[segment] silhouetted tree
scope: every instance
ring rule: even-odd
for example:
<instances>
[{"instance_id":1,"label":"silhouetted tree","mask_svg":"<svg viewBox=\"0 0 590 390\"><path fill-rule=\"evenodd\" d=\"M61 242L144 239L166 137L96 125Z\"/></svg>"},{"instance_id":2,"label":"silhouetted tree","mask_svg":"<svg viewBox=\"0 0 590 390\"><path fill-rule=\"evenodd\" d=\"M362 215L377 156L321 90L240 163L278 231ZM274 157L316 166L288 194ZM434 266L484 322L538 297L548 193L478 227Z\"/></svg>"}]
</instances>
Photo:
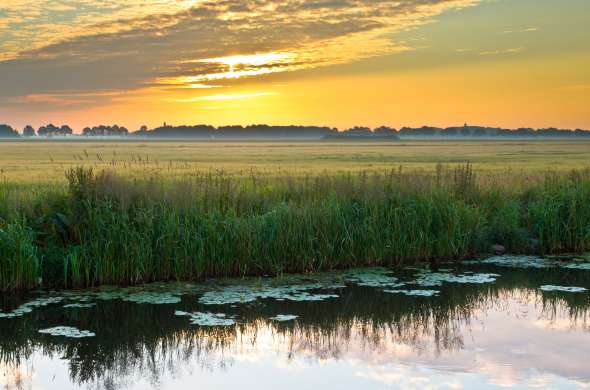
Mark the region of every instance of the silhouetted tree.
<instances>
[{"instance_id":1,"label":"silhouetted tree","mask_svg":"<svg viewBox=\"0 0 590 390\"><path fill-rule=\"evenodd\" d=\"M386 126L382 126L373 130L373 135L382 137L386 136L388 137L397 135L397 130L394 129Z\"/></svg>"},{"instance_id":2,"label":"silhouetted tree","mask_svg":"<svg viewBox=\"0 0 590 390\"><path fill-rule=\"evenodd\" d=\"M15 129L8 125L4 124L0 124L0 138L10 138L19 137L18 133Z\"/></svg>"},{"instance_id":3,"label":"silhouetted tree","mask_svg":"<svg viewBox=\"0 0 590 390\"><path fill-rule=\"evenodd\" d=\"M370 128L366 127L361 127L357 126L343 131L343 133L347 136L363 136L367 137L372 135L372 132Z\"/></svg>"},{"instance_id":4,"label":"silhouetted tree","mask_svg":"<svg viewBox=\"0 0 590 390\"><path fill-rule=\"evenodd\" d=\"M32 126L28 125L24 127L23 132L23 136L28 137L32 137L36 135L35 129Z\"/></svg>"},{"instance_id":5,"label":"silhouetted tree","mask_svg":"<svg viewBox=\"0 0 590 390\"><path fill-rule=\"evenodd\" d=\"M87 127L82 130L82 134L85 136L123 136L129 133L127 128L116 125L110 126L100 125L91 128Z\"/></svg>"},{"instance_id":6,"label":"silhouetted tree","mask_svg":"<svg viewBox=\"0 0 590 390\"><path fill-rule=\"evenodd\" d=\"M67 125L62 125L59 130L59 135L71 135L73 132L73 130Z\"/></svg>"}]
</instances>

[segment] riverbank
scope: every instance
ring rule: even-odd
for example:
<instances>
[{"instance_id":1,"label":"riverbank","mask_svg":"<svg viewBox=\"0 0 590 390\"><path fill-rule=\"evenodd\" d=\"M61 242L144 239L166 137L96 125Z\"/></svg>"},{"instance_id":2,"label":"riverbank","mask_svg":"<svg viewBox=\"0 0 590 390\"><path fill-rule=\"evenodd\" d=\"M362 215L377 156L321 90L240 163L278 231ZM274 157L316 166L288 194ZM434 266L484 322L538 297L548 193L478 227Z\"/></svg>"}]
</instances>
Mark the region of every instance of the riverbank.
<instances>
[{"instance_id":1,"label":"riverbank","mask_svg":"<svg viewBox=\"0 0 590 390\"><path fill-rule=\"evenodd\" d=\"M441 166L432 173L404 173L400 170L372 173L290 176L227 175L221 172L197 173L169 180L163 175L129 178L106 171L95 172L84 167L68 170L66 186L56 185L25 186L6 182L0 185L0 289L6 291L33 289L37 287L78 288L108 284L131 285L155 281L185 281L216 277L302 273L363 266L397 266L421 261L458 260L488 253L493 245L501 245L510 253L535 254L582 253L590 250L590 172L577 170L567 174L548 174L526 181L507 178L504 182L477 177L470 164L447 169Z\"/></svg>"}]
</instances>

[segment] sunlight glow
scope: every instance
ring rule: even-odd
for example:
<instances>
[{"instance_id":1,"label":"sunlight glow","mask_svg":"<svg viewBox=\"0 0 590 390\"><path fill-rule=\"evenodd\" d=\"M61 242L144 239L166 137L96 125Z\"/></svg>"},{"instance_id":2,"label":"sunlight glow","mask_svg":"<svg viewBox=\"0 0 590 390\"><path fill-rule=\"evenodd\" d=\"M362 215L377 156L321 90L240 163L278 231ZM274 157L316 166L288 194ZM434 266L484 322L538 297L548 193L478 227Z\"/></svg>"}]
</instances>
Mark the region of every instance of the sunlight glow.
<instances>
[{"instance_id":1,"label":"sunlight glow","mask_svg":"<svg viewBox=\"0 0 590 390\"><path fill-rule=\"evenodd\" d=\"M183 103L187 103L199 101L212 101L227 100L246 99L251 98L278 95L274 92L260 92L258 93L247 93L225 94L221 94L202 96L184 99L168 99L171 101Z\"/></svg>"},{"instance_id":2,"label":"sunlight glow","mask_svg":"<svg viewBox=\"0 0 590 390\"><path fill-rule=\"evenodd\" d=\"M219 65L221 72L205 73L192 76L183 76L157 79L155 83L167 85L191 85L192 88L207 88L207 84L202 83L208 81L238 79L244 77L249 77L273 73L295 70L298 65L294 65L296 56L295 54L284 52L272 52L247 55L238 55L223 57L201 59L181 62L181 64L214 64Z\"/></svg>"},{"instance_id":3,"label":"sunlight glow","mask_svg":"<svg viewBox=\"0 0 590 390\"><path fill-rule=\"evenodd\" d=\"M281 64L286 63L293 59L294 55L290 53L282 52L272 52L268 53L263 53L248 55L239 55L204 59L197 62L210 63L217 63L226 65L232 67L239 65L262 66L266 65L266 66L274 64Z\"/></svg>"}]
</instances>

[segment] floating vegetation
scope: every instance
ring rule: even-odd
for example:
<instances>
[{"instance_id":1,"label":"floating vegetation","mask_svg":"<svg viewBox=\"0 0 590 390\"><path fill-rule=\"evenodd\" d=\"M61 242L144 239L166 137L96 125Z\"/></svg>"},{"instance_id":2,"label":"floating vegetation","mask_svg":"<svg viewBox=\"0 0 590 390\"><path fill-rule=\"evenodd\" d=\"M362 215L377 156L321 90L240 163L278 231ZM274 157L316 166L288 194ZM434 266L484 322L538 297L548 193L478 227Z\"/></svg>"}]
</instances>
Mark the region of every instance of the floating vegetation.
<instances>
[{"instance_id":1,"label":"floating vegetation","mask_svg":"<svg viewBox=\"0 0 590 390\"><path fill-rule=\"evenodd\" d=\"M52 304L60 303L63 299L63 297L48 297L46 298L38 298L32 301L23 304L18 307L10 312L6 313L0 312L0 318L11 318L20 317L27 313L31 313L34 308L43 307Z\"/></svg>"},{"instance_id":2,"label":"floating vegetation","mask_svg":"<svg viewBox=\"0 0 590 390\"><path fill-rule=\"evenodd\" d=\"M408 296L414 296L429 297L438 295L441 292L437 290L383 290L384 292L394 294L402 294Z\"/></svg>"},{"instance_id":3,"label":"floating vegetation","mask_svg":"<svg viewBox=\"0 0 590 390\"><path fill-rule=\"evenodd\" d=\"M569 269L586 270L590 270L590 262L580 262L578 263L574 263L568 264L563 266L563 268Z\"/></svg>"},{"instance_id":4,"label":"floating vegetation","mask_svg":"<svg viewBox=\"0 0 590 390\"><path fill-rule=\"evenodd\" d=\"M85 330L80 330L74 327L64 326L58 326L56 327L39 330L39 333L46 334L53 336L61 336L71 338L77 338L94 337L95 333Z\"/></svg>"},{"instance_id":5,"label":"floating vegetation","mask_svg":"<svg viewBox=\"0 0 590 390\"><path fill-rule=\"evenodd\" d=\"M300 285L272 286L229 286L219 290L205 292L199 299L199 303L207 305L217 305L234 304L254 302L259 299L266 299L270 298L278 300L303 301L320 301L331 298L338 298L337 294L324 294L310 293L309 290L328 289L339 288L344 286L318 283L312 283Z\"/></svg>"},{"instance_id":6,"label":"floating vegetation","mask_svg":"<svg viewBox=\"0 0 590 390\"><path fill-rule=\"evenodd\" d=\"M540 290L547 292L552 292L556 291L561 292L568 292L572 293L583 292L587 291L587 289L582 287L574 287L562 286L548 285L544 285L540 287Z\"/></svg>"},{"instance_id":7,"label":"floating vegetation","mask_svg":"<svg viewBox=\"0 0 590 390\"><path fill-rule=\"evenodd\" d=\"M429 287L440 286L444 283L478 284L489 283L495 282L500 275L491 273L474 273L454 275L449 273L431 272L423 271L417 275L417 277L414 283L420 286Z\"/></svg>"},{"instance_id":8,"label":"floating vegetation","mask_svg":"<svg viewBox=\"0 0 590 390\"><path fill-rule=\"evenodd\" d=\"M400 283L398 278L388 275L392 272L384 268L372 268L370 269L362 269L354 270L348 273L347 274L346 281L353 283L360 286L380 288L384 287L391 288L402 287L406 283Z\"/></svg>"},{"instance_id":9,"label":"floating vegetation","mask_svg":"<svg viewBox=\"0 0 590 390\"><path fill-rule=\"evenodd\" d=\"M569 256L549 256L548 258L544 258L535 256L512 256L506 255L504 256L496 256L481 260L466 261L462 264L472 265L483 264L489 264L502 267L521 268L535 268L539 269L554 268L560 267L559 268L583 270L590 270L590 262L584 261L580 261L586 258L582 255L582 259Z\"/></svg>"},{"instance_id":10,"label":"floating vegetation","mask_svg":"<svg viewBox=\"0 0 590 390\"><path fill-rule=\"evenodd\" d=\"M272 320L283 322L284 321L291 321L296 319L300 316L296 315L290 315L280 314L270 318Z\"/></svg>"},{"instance_id":11,"label":"floating vegetation","mask_svg":"<svg viewBox=\"0 0 590 390\"><path fill-rule=\"evenodd\" d=\"M139 304L176 304L181 302L181 298L178 296L171 293L142 292L140 293L132 294L123 298L124 301L133 302Z\"/></svg>"},{"instance_id":12,"label":"floating vegetation","mask_svg":"<svg viewBox=\"0 0 590 390\"><path fill-rule=\"evenodd\" d=\"M235 320L223 313L197 312L192 313L181 311L176 311L175 314L177 316L185 316L190 317L190 321L192 325L207 326L230 326L236 324Z\"/></svg>"},{"instance_id":13,"label":"floating vegetation","mask_svg":"<svg viewBox=\"0 0 590 390\"><path fill-rule=\"evenodd\" d=\"M6 313L4 312L0 312L0 318L11 318L20 317L27 313L33 312L31 308L24 307L20 307L16 309Z\"/></svg>"},{"instance_id":14,"label":"floating vegetation","mask_svg":"<svg viewBox=\"0 0 590 390\"><path fill-rule=\"evenodd\" d=\"M124 299L128 294L124 290L112 289L114 290L101 291L94 294L95 298L99 300L107 301L120 299Z\"/></svg>"},{"instance_id":15,"label":"floating vegetation","mask_svg":"<svg viewBox=\"0 0 590 390\"><path fill-rule=\"evenodd\" d=\"M550 260L534 256L510 256L507 255L503 256L496 256L481 260L467 261L463 264L490 264L503 267L522 268L551 268L557 266L557 262Z\"/></svg>"},{"instance_id":16,"label":"floating vegetation","mask_svg":"<svg viewBox=\"0 0 590 390\"><path fill-rule=\"evenodd\" d=\"M71 304L67 304L62 307L64 308L90 308L96 306L96 303L73 303Z\"/></svg>"}]
</instances>

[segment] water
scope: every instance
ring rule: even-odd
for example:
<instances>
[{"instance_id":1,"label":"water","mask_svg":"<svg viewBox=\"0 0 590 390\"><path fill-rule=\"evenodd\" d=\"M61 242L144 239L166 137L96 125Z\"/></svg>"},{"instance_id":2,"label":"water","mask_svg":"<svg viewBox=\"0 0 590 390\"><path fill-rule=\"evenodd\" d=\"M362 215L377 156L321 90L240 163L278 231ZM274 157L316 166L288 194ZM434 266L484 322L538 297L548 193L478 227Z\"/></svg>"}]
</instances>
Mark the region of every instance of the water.
<instances>
[{"instance_id":1,"label":"water","mask_svg":"<svg viewBox=\"0 0 590 390\"><path fill-rule=\"evenodd\" d=\"M373 269L278 279L257 279L235 282L210 282L199 285L179 284L159 284L136 288L36 294L18 298L2 298L0 320L0 386L9 389L69 389L88 388L111 389L279 388L284 389L374 389L547 388L569 389L590 387L590 271L585 262L574 268L565 268L556 262L526 258L499 258L495 263L449 266L433 273L422 268L394 271ZM578 287L565 292L554 287Z\"/></svg>"}]
</instances>

